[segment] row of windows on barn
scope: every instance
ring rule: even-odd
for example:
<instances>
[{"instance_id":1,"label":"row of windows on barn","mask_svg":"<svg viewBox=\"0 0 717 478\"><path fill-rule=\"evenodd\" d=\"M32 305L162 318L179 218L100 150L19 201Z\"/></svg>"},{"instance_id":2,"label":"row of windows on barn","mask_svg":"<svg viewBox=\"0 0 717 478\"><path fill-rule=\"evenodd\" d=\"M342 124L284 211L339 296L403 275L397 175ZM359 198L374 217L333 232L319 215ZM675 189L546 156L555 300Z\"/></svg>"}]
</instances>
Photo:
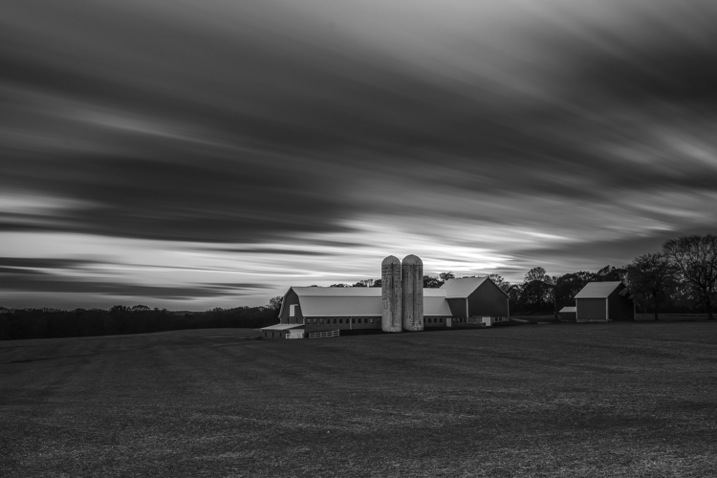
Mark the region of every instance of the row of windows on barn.
<instances>
[{"instance_id":1,"label":"row of windows on barn","mask_svg":"<svg viewBox=\"0 0 717 478\"><path fill-rule=\"evenodd\" d=\"M345 318L347 319L339 318L306 318L306 324L347 324L351 323L356 324L367 323L380 323L382 319L376 318ZM443 324L445 322L445 318L441 317L436 317L432 318L430 317L425 319L425 323L433 323L437 324L439 323ZM456 321L462 321L462 319L453 319Z\"/></svg>"}]
</instances>

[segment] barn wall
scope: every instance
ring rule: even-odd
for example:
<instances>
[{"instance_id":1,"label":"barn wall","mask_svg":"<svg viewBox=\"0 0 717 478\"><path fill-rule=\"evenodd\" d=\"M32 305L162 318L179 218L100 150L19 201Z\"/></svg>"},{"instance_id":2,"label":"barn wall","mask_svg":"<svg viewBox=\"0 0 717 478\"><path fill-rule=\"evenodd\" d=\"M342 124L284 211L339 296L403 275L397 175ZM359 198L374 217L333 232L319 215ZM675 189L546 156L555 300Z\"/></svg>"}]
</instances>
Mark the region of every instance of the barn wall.
<instances>
[{"instance_id":1,"label":"barn wall","mask_svg":"<svg viewBox=\"0 0 717 478\"><path fill-rule=\"evenodd\" d=\"M606 302L604 298L582 298L580 299L576 299L577 315L577 322L585 322L606 321Z\"/></svg>"},{"instance_id":2,"label":"barn wall","mask_svg":"<svg viewBox=\"0 0 717 478\"><path fill-rule=\"evenodd\" d=\"M285 295L283 299L283 308L282 313L280 316L280 323L303 323L304 318L301 312L301 309L299 299L297 295L294 291L290 289ZM290 318L290 305L295 304L299 305L296 310L296 318Z\"/></svg>"},{"instance_id":3,"label":"barn wall","mask_svg":"<svg viewBox=\"0 0 717 478\"><path fill-rule=\"evenodd\" d=\"M471 316L478 317L488 316L493 317L508 317L508 300L505 294L495 284L486 279L469 297L469 312Z\"/></svg>"},{"instance_id":4,"label":"barn wall","mask_svg":"<svg viewBox=\"0 0 717 478\"><path fill-rule=\"evenodd\" d=\"M429 316L424 318L424 328L428 329L445 328L446 326L446 317L435 317Z\"/></svg>"},{"instance_id":5,"label":"barn wall","mask_svg":"<svg viewBox=\"0 0 717 478\"><path fill-rule=\"evenodd\" d=\"M576 313L574 312L559 312L559 318L562 320L575 321L576 317Z\"/></svg>"},{"instance_id":6,"label":"barn wall","mask_svg":"<svg viewBox=\"0 0 717 478\"><path fill-rule=\"evenodd\" d=\"M284 340L286 336L287 331L269 330L263 330L262 333L262 338L268 340Z\"/></svg>"},{"instance_id":7,"label":"barn wall","mask_svg":"<svg viewBox=\"0 0 717 478\"><path fill-rule=\"evenodd\" d=\"M450 309L453 316L454 317L466 318L466 303L465 299L446 299L448 303Z\"/></svg>"},{"instance_id":8,"label":"barn wall","mask_svg":"<svg viewBox=\"0 0 717 478\"><path fill-rule=\"evenodd\" d=\"M307 334L310 332L316 332L336 330L381 330L381 316L374 317L314 317L306 318L304 327Z\"/></svg>"},{"instance_id":9,"label":"barn wall","mask_svg":"<svg viewBox=\"0 0 717 478\"><path fill-rule=\"evenodd\" d=\"M617 288L609 297L609 316L610 320L620 321L629 320L634 320L634 306L632 301L627 298L620 296L619 292L623 288Z\"/></svg>"}]
</instances>

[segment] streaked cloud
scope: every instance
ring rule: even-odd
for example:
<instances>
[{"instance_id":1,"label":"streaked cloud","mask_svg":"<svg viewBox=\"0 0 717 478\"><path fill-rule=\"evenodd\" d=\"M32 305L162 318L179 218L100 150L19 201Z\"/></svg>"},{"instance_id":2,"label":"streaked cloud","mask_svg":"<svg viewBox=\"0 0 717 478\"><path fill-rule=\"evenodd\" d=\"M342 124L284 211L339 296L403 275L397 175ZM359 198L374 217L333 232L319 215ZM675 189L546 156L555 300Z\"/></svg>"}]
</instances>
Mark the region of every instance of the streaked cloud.
<instances>
[{"instance_id":1,"label":"streaked cloud","mask_svg":"<svg viewBox=\"0 0 717 478\"><path fill-rule=\"evenodd\" d=\"M0 146L0 236L6 256L38 267L0 264L5 274L22 269L25 276L11 288L68 303L86 293L93 303L113 300L120 289L166 302L183 297L197 307L230 305L241 292L242 299L264 304L288 284L347 282L377 276L376 261L388 254L421 254L429 274L449 270L469 275L496 271L516 281L533 265L544 265L551 274L629 260L684 232L712 232L717 218L717 141L714 136L717 69L717 7L707 0L509 1L499 3L452 0L440 3L312 0L247 2L91 1L7 1L0 8ZM1 292L0 301L17 304L27 296ZM85 288L83 277L100 285Z\"/></svg>"}]
</instances>

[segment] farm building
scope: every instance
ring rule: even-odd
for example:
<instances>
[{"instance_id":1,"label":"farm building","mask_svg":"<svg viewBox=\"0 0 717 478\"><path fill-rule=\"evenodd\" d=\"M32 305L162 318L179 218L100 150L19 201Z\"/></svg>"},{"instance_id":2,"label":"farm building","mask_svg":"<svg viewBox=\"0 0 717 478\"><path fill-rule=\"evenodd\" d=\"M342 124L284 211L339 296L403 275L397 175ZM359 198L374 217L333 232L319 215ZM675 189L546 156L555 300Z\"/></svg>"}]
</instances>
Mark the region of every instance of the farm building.
<instances>
[{"instance_id":1,"label":"farm building","mask_svg":"<svg viewBox=\"0 0 717 478\"><path fill-rule=\"evenodd\" d=\"M422 288L422 264L417 256L408 256L402 264L397 258L387 258L382 265L382 287L333 288L329 287L292 287L285 293L279 314L280 324L262 329L264 338L285 338L275 334L290 327L296 330L301 329L308 338L333 331L358 330L382 330L386 332L416 331L439 328L484 325L489 326L509 319L509 297L487 277L475 278L450 279L437 289ZM400 279L408 276L408 280Z\"/></svg>"},{"instance_id":2,"label":"farm building","mask_svg":"<svg viewBox=\"0 0 717 478\"><path fill-rule=\"evenodd\" d=\"M576 322L598 322L635 320L635 307L624 284L618 281L608 282L590 282L575 296Z\"/></svg>"},{"instance_id":3,"label":"farm building","mask_svg":"<svg viewBox=\"0 0 717 478\"><path fill-rule=\"evenodd\" d=\"M574 306L565 306L558 312L560 319L565 320L575 320L576 318L576 307Z\"/></svg>"}]
</instances>

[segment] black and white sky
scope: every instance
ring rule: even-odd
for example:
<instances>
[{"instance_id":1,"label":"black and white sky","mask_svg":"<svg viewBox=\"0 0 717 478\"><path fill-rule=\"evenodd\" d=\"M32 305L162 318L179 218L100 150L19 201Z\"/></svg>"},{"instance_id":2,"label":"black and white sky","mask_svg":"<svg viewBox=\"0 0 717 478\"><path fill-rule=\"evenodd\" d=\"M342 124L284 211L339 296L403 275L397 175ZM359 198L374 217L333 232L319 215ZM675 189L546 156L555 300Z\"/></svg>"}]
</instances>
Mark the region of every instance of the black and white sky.
<instances>
[{"instance_id":1,"label":"black and white sky","mask_svg":"<svg viewBox=\"0 0 717 478\"><path fill-rule=\"evenodd\" d=\"M0 305L11 307L52 306L62 308L141 304L185 310L264 304L291 285L325 285L379 277L380 260L387 255L419 254L429 275L451 270L459 276L496 273L519 281L530 267L543 266L551 275L629 263L636 255L656 251L666 239L689 233L715 232L717 211L717 3L712 0L396 0L201 0L2 0L0 16Z\"/></svg>"}]
</instances>

